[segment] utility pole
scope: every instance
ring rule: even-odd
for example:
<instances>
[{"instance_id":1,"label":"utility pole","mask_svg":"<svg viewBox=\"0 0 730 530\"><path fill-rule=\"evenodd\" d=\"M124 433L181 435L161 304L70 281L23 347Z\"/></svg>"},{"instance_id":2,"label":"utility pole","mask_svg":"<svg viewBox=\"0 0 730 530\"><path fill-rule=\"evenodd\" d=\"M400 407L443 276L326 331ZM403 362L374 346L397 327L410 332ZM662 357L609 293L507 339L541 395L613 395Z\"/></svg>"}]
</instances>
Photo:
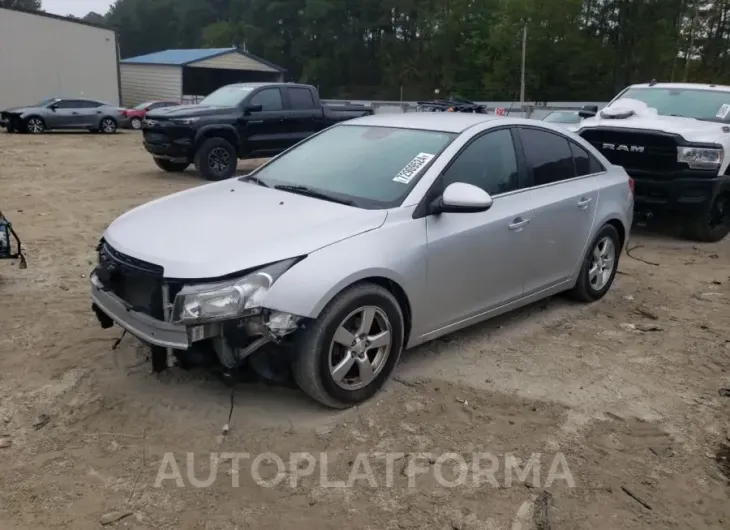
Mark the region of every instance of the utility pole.
<instances>
[{"instance_id":1,"label":"utility pole","mask_svg":"<svg viewBox=\"0 0 730 530\"><path fill-rule=\"evenodd\" d=\"M521 71L520 103L520 108L521 112L524 112L525 98L525 79L526 57L527 35L527 24L523 25L522 46Z\"/></svg>"}]
</instances>

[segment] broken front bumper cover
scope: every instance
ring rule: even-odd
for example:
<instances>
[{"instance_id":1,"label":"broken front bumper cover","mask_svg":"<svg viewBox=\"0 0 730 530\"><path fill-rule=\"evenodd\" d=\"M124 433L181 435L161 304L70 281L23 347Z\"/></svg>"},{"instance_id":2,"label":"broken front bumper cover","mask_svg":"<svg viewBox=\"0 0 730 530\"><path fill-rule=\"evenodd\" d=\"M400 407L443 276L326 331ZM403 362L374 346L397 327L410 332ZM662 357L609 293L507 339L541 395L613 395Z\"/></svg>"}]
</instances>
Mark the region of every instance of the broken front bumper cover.
<instances>
[{"instance_id":1,"label":"broken front bumper cover","mask_svg":"<svg viewBox=\"0 0 730 530\"><path fill-rule=\"evenodd\" d=\"M152 345L179 350L186 350L190 348L191 341L187 329L184 325L170 323L158 320L146 314L134 310L120 298L104 288L97 276L92 273L90 278L92 302L95 307L115 323L142 341Z\"/></svg>"}]
</instances>

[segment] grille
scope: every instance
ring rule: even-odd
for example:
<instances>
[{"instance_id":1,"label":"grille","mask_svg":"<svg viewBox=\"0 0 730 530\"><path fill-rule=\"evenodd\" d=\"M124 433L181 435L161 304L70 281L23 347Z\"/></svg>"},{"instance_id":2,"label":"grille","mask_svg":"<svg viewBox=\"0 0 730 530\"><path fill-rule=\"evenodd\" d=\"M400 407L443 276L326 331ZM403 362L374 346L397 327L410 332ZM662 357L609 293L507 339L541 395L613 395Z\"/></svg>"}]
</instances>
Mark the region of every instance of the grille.
<instances>
[{"instance_id":1,"label":"grille","mask_svg":"<svg viewBox=\"0 0 730 530\"><path fill-rule=\"evenodd\" d=\"M163 268L159 266L132 257L115 250L105 242L101 245L99 253L99 263L97 267L97 274L103 285L120 298L132 306L136 311L140 311L160 320L164 319L162 300L162 290Z\"/></svg>"},{"instance_id":2,"label":"grille","mask_svg":"<svg viewBox=\"0 0 730 530\"><path fill-rule=\"evenodd\" d=\"M144 138L148 143L157 144L165 144L169 143L169 139L166 135L158 133L148 132L144 132Z\"/></svg>"},{"instance_id":3,"label":"grille","mask_svg":"<svg viewBox=\"0 0 730 530\"><path fill-rule=\"evenodd\" d=\"M595 147L612 163L623 167L630 175L632 170L638 170L642 172L651 172L658 177L662 174L687 169L686 165L677 162L677 138L671 135L648 132L597 128L583 131L580 135ZM631 152L631 146L643 147L643 152ZM605 144L613 144L617 149L608 148ZM620 150L618 146L625 146L625 150Z\"/></svg>"}]
</instances>

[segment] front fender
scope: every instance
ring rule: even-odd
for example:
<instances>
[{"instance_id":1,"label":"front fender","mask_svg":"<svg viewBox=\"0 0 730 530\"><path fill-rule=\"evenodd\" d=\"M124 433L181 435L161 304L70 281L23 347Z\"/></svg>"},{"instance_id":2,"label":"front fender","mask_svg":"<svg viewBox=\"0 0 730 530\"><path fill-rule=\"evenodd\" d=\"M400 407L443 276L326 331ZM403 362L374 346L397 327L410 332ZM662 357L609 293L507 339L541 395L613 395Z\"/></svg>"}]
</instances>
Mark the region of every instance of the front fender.
<instances>
[{"instance_id":1,"label":"front fender","mask_svg":"<svg viewBox=\"0 0 730 530\"><path fill-rule=\"evenodd\" d=\"M381 227L320 249L312 253L291 268L276 281L262 302L265 307L305 317L316 318L324 308L337 294L353 284L368 278L382 278L393 281L400 286L407 296L411 310L412 324L419 322L421 311L424 306L427 260L427 248L425 219L411 219L409 214L396 221L389 220ZM401 210L396 214L401 218Z\"/></svg>"},{"instance_id":2,"label":"front fender","mask_svg":"<svg viewBox=\"0 0 730 530\"><path fill-rule=\"evenodd\" d=\"M198 145L204 138L221 134L222 133L227 137L235 138L235 146L240 147L240 137L236 129L233 125L225 124L211 124L207 125L204 125L196 131L193 144Z\"/></svg>"}]
</instances>

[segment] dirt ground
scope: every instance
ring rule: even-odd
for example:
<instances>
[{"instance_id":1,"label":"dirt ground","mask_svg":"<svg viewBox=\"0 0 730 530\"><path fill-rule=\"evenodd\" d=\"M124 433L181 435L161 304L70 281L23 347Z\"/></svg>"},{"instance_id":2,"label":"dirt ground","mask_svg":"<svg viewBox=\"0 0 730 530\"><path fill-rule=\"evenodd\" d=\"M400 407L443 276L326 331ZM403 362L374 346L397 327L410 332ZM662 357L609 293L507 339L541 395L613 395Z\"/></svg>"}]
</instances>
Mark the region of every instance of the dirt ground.
<instances>
[{"instance_id":1,"label":"dirt ground","mask_svg":"<svg viewBox=\"0 0 730 530\"><path fill-rule=\"evenodd\" d=\"M373 402L345 412L324 411L296 391L248 383L237 388L229 435L220 435L229 413L230 393L211 373L175 371L158 377L150 374L144 351L129 335L113 350L119 329L102 330L91 313L87 279L95 258L94 246L107 224L132 206L203 183L193 172L173 176L158 170L143 150L137 133L128 132L109 137L88 134L0 135L0 206L19 232L26 246L29 266L24 271L9 263L0 263L0 529L100 528L157 529L318 529L604 530L652 528L730 529L730 398L721 390L730 387L730 242L704 246L662 235L634 232L631 256L623 255L615 286L605 299L592 305L576 305L559 297L408 352L393 379ZM311 453L313 468L297 473L289 465L291 453ZM473 454L488 453L494 475L480 481ZM237 469L230 456L210 461L209 454L243 452L252 456ZM276 484L276 456L284 460L284 479ZM454 463L464 461L466 480L460 482ZM388 465L373 454L397 452ZM527 476L527 458L538 462ZM510 469L510 454L523 460ZM269 452L272 461L254 457Z\"/></svg>"}]
</instances>

